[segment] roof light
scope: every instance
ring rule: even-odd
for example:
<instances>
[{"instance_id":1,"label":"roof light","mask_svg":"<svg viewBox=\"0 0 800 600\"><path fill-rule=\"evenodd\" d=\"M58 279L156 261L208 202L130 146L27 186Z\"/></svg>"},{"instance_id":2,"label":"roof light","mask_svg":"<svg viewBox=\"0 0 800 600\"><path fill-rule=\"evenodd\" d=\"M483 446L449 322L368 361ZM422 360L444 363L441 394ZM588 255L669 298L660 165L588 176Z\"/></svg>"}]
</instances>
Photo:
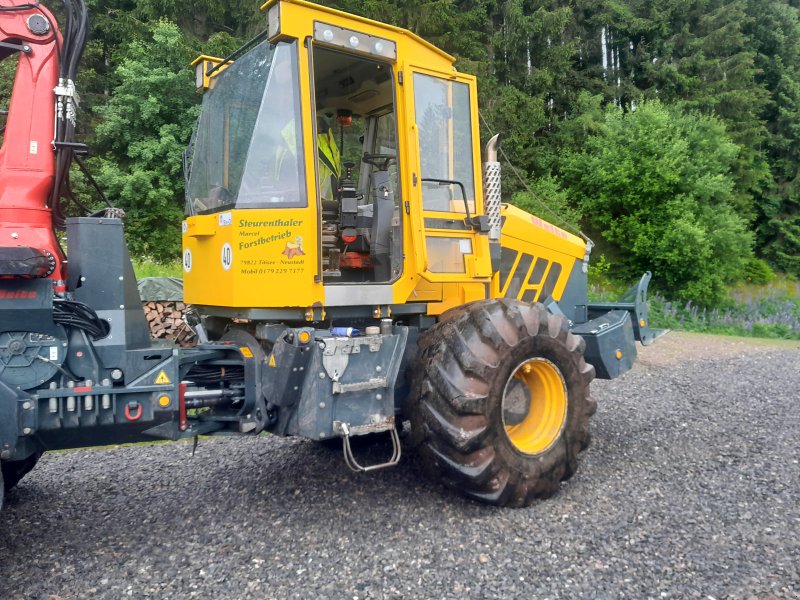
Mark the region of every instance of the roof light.
<instances>
[{"instance_id":1,"label":"roof light","mask_svg":"<svg viewBox=\"0 0 800 600\"><path fill-rule=\"evenodd\" d=\"M203 92L213 86L213 78L218 75L234 62L229 61L222 65L223 59L202 55L191 62L195 69L196 88L198 92ZM210 76L209 73L210 71L213 71Z\"/></svg>"},{"instance_id":2,"label":"roof light","mask_svg":"<svg viewBox=\"0 0 800 600\"><path fill-rule=\"evenodd\" d=\"M396 62L397 56L396 42L390 40L379 38L363 33L320 22L314 22L314 39L319 42L378 57Z\"/></svg>"},{"instance_id":3,"label":"roof light","mask_svg":"<svg viewBox=\"0 0 800 600\"><path fill-rule=\"evenodd\" d=\"M267 25L268 37L271 41L281 33L280 1L272 5L267 12Z\"/></svg>"}]
</instances>

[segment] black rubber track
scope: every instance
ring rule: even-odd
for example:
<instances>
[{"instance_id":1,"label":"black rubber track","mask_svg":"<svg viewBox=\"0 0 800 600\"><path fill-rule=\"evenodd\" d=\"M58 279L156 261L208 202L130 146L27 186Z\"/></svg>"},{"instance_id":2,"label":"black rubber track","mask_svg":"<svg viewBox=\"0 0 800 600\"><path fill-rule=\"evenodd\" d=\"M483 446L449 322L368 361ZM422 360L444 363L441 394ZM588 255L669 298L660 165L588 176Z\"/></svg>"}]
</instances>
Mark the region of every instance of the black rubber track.
<instances>
[{"instance_id":1,"label":"black rubber track","mask_svg":"<svg viewBox=\"0 0 800 600\"><path fill-rule=\"evenodd\" d=\"M492 299L471 303L445 313L437 324L419 338L420 354L413 368L410 404L411 444L417 451L422 468L431 476L479 501L502 506L526 506L535 499L549 497L558 490L561 481L569 478L576 470L578 453L589 445L589 419L597 407L588 390L596 372L583 358L585 344L582 338L571 334L566 319L549 313L542 304L529 304L507 299ZM552 361L564 377L568 395L567 418L562 434L548 450L536 456L525 455L514 447L505 432L502 417L502 398L507 381L518 365L535 356Z\"/></svg>"}]
</instances>

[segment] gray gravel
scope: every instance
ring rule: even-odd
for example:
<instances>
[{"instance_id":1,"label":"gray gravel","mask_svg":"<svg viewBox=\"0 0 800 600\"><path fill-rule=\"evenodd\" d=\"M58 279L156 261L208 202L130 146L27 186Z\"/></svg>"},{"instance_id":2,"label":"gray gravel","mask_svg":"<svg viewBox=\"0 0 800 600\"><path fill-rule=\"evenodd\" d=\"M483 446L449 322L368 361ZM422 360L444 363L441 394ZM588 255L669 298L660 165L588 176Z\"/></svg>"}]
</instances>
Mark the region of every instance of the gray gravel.
<instances>
[{"instance_id":1,"label":"gray gravel","mask_svg":"<svg viewBox=\"0 0 800 600\"><path fill-rule=\"evenodd\" d=\"M640 365L620 380L593 384L600 408L592 423L593 445L583 454L578 474L553 498L526 509L496 509L477 504L424 480L408 460L395 469L364 476L349 473L337 453L308 442L267 438L202 441L193 459L189 443L53 453L8 497L7 509L0 517L0 597L55 600L79 598L647 598L800 598L800 350L777 348L715 360Z\"/></svg>"}]
</instances>

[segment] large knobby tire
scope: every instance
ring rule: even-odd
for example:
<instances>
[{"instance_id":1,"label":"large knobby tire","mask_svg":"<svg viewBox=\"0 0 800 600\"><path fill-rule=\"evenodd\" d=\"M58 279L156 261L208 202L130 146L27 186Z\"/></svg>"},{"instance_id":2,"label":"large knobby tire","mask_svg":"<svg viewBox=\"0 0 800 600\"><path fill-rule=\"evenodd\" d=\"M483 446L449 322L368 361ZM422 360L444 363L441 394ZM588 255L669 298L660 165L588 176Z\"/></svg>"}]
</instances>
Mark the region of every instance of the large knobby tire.
<instances>
[{"instance_id":1,"label":"large knobby tire","mask_svg":"<svg viewBox=\"0 0 800 600\"><path fill-rule=\"evenodd\" d=\"M501 506L527 506L535 499L551 496L576 470L578 453L589 445L589 420L597 405L589 396L589 386L596 372L583 358L585 346L583 339L570 333L566 319L549 313L543 305L500 299L473 302L443 314L439 322L419 338L420 355L414 366L409 410L412 446L416 448L421 465L429 475L480 501Z\"/></svg>"},{"instance_id":2,"label":"large knobby tire","mask_svg":"<svg viewBox=\"0 0 800 600\"><path fill-rule=\"evenodd\" d=\"M24 476L28 474L34 467L41 456L41 452L37 452L22 460L16 461L3 461L0 465L0 470L5 481L5 491L7 492L14 488Z\"/></svg>"}]
</instances>

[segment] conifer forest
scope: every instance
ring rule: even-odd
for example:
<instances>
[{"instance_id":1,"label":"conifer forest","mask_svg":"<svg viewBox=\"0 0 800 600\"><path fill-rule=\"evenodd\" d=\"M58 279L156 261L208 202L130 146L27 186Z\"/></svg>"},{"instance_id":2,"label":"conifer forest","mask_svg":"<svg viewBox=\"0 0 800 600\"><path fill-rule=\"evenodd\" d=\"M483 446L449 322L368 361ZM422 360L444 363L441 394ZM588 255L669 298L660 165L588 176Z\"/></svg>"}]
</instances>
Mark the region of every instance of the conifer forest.
<instances>
[{"instance_id":1,"label":"conifer forest","mask_svg":"<svg viewBox=\"0 0 800 600\"><path fill-rule=\"evenodd\" d=\"M668 298L712 306L738 281L758 281L776 272L797 278L800 271L800 0L336 0L326 5L406 28L457 57L458 70L478 75L483 142L493 133L503 133L504 191L507 200L571 231L579 227L595 241L594 262L619 281L632 281L647 269L654 273L654 285ZM190 64L199 53L224 57L262 30L267 22L256 0L88 0L92 30L77 83L81 94L80 138L93 148L88 164L108 199L125 210L132 253L161 261L175 260L180 255L180 229L184 200L183 156L201 103ZM0 109L7 109L14 67L9 60L0 62ZM71 185L87 204L100 204L84 177L76 170ZM60 3L47 4L58 15Z\"/></svg>"}]
</instances>

